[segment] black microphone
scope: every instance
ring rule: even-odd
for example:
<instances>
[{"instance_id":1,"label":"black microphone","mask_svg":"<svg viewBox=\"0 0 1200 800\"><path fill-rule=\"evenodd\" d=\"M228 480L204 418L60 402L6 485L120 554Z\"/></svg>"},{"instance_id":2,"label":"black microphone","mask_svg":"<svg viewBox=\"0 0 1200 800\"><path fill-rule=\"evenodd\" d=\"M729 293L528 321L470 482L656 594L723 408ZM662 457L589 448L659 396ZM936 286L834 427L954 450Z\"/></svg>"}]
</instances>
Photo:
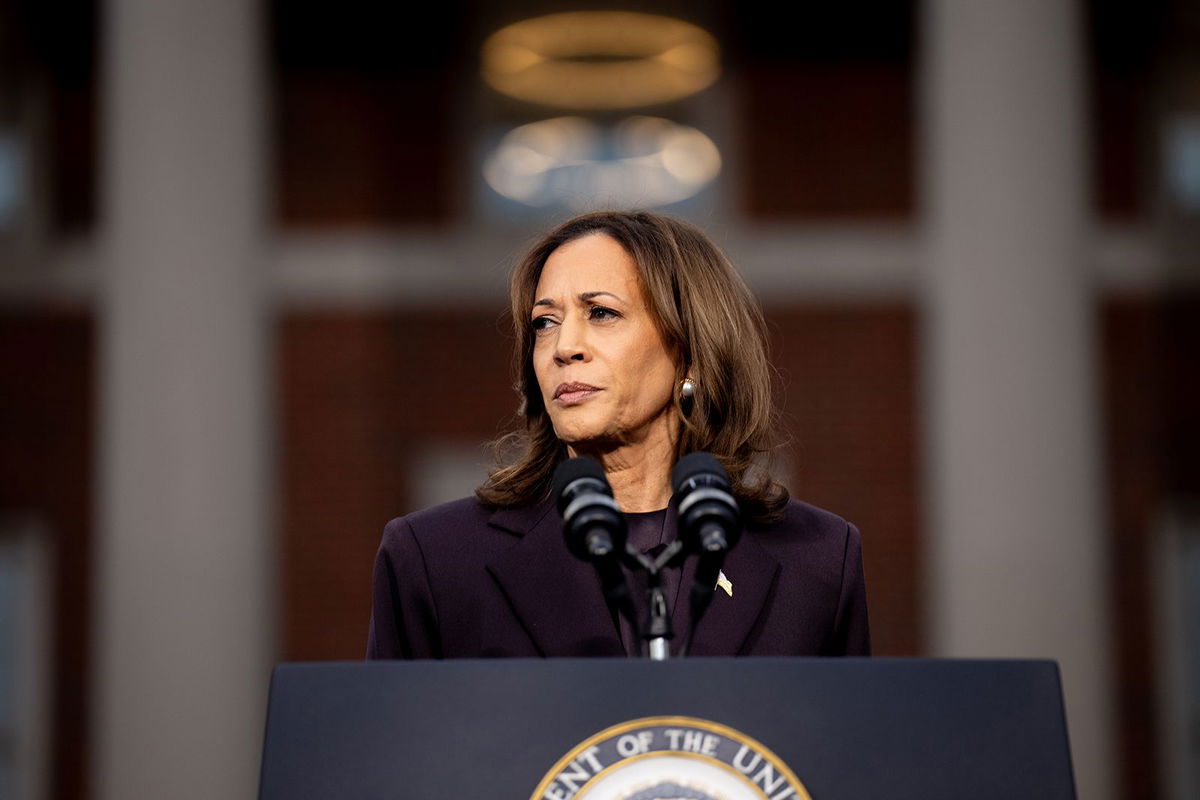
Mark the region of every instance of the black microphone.
<instances>
[{"instance_id":1,"label":"black microphone","mask_svg":"<svg viewBox=\"0 0 1200 800\"><path fill-rule=\"evenodd\" d=\"M598 572L606 602L614 614L622 614L636 627L637 617L630 590L620 567L620 556L625 552L627 537L627 521L613 498L611 488L599 463L587 457L579 457L562 462L555 470L552 485L558 508L564 520L564 534L568 550L578 558L592 563Z\"/></svg>"},{"instance_id":2,"label":"black microphone","mask_svg":"<svg viewBox=\"0 0 1200 800\"><path fill-rule=\"evenodd\" d=\"M727 472L711 454L695 451L681 459L672 471L672 483L677 500L680 538L690 551L704 555L723 554L735 546L741 534L742 528L738 504L732 493Z\"/></svg>"},{"instance_id":3,"label":"black microphone","mask_svg":"<svg viewBox=\"0 0 1200 800\"><path fill-rule=\"evenodd\" d=\"M695 451L681 459L672 471L672 483L677 503L679 537L688 551L700 554L690 597L690 617L688 631L680 652L684 656L690 646L700 619L710 604L726 554L737 544L743 530L738 504L733 495L727 472L711 454Z\"/></svg>"},{"instance_id":4,"label":"black microphone","mask_svg":"<svg viewBox=\"0 0 1200 800\"><path fill-rule=\"evenodd\" d=\"M615 501L601 465L591 458L579 457L562 462L555 470L552 485L558 508L564 520L564 534L568 548L575 556L587 561L598 561L618 557L624 552L627 535L626 521Z\"/></svg>"}]
</instances>

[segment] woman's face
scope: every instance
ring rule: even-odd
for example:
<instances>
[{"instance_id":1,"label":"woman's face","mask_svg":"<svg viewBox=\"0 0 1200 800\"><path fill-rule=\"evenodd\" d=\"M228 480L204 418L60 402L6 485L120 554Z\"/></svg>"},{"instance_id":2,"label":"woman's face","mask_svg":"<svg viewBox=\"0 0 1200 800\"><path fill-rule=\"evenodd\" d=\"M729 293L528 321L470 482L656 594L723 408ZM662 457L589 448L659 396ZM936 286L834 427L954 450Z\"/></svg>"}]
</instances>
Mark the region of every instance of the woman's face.
<instances>
[{"instance_id":1,"label":"woman's face","mask_svg":"<svg viewBox=\"0 0 1200 800\"><path fill-rule=\"evenodd\" d=\"M597 233L570 241L551 253L541 272L531 313L534 340L533 363L542 397L557 436L576 452L643 443L658 436L671 440L676 415L672 402L676 366L660 335L639 282L634 261L624 248L608 235Z\"/></svg>"}]
</instances>

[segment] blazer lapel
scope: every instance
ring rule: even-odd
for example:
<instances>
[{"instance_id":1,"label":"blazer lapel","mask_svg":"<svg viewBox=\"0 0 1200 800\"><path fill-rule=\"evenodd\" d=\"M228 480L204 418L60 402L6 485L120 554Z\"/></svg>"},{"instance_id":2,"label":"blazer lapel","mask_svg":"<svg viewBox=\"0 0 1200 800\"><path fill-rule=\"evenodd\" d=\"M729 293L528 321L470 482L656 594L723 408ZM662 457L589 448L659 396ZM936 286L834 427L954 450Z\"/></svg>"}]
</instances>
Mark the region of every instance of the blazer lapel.
<instances>
[{"instance_id":1,"label":"blazer lapel","mask_svg":"<svg viewBox=\"0 0 1200 800\"><path fill-rule=\"evenodd\" d=\"M624 651L604 598L598 575L593 567L569 554L563 539L561 521L550 501L530 508L497 511L489 521L490 525L507 530L521 537L519 542L490 561L487 568L508 600L519 621L543 656L624 656Z\"/></svg>"},{"instance_id":2,"label":"blazer lapel","mask_svg":"<svg viewBox=\"0 0 1200 800\"><path fill-rule=\"evenodd\" d=\"M736 655L741 654L770 594L780 568L779 562L758 543L748 530L726 557L722 570L733 586L732 597L723 589L713 587L714 595L700 622L688 655ZM698 559L695 555L689 556L682 569L680 590L672 616L676 637L672 647L673 652L678 650L690 624L690 596ZM668 526L676 525L675 515L670 514Z\"/></svg>"},{"instance_id":3,"label":"blazer lapel","mask_svg":"<svg viewBox=\"0 0 1200 800\"><path fill-rule=\"evenodd\" d=\"M519 536L520 541L491 560L486 566L542 656L625 656L625 652L605 600L595 568L571 555L563 541L562 524L550 501L528 508L496 511L488 523ZM726 558L722 570L733 585L732 597L722 589L714 589L714 597L700 623L690 649L691 656L741 654L778 577L780 563L762 547L748 531ZM677 652L688 629L690 595L698 558L690 555L683 564L672 620L675 633L671 651ZM667 519L667 541L677 537L677 520L673 504ZM642 598L635 598L640 616L644 611Z\"/></svg>"}]
</instances>

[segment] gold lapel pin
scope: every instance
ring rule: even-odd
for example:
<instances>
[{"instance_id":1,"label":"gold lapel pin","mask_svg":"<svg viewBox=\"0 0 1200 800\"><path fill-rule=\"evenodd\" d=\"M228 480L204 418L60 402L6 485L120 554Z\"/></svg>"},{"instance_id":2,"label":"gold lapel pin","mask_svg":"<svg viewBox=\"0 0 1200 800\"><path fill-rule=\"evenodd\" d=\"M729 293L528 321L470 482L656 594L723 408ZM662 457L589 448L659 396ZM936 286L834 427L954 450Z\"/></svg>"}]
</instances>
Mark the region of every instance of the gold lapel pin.
<instances>
[{"instance_id":1,"label":"gold lapel pin","mask_svg":"<svg viewBox=\"0 0 1200 800\"><path fill-rule=\"evenodd\" d=\"M722 589L731 597L733 596L733 583L728 579L723 570L719 570L717 582L714 590L718 587Z\"/></svg>"}]
</instances>

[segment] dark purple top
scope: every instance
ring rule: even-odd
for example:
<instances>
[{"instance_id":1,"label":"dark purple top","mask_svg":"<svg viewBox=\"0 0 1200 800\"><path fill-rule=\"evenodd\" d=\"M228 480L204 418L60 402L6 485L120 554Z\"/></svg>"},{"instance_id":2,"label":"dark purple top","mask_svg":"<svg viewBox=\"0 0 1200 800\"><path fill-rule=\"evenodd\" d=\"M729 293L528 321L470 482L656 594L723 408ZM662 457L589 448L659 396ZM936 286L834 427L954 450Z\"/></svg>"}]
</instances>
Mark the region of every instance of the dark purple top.
<instances>
[{"instance_id":1,"label":"dark purple top","mask_svg":"<svg viewBox=\"0 0 1200 800\"><path fill-rule=\"evenodd\" d=\"M392 520L385 529L374 567L373 606L367 649L367 658L624 656L627 649L606 605L595 569L570 555L563 540L561 519L549 500L531 507L495 510L470 497ZM869 630L859 531L840 517L793 499L779 522L749 525L722 567L732 593L717 589L689 650L694 655L869 655ZM680 637L688 626L688 602L675 602L671 610L674 629ZM678 575L679 585L692 585L696 559L690 558ZM661 540L670 542L676 536L674 515L668 513Z\"/></svg>"}]
</instances>

